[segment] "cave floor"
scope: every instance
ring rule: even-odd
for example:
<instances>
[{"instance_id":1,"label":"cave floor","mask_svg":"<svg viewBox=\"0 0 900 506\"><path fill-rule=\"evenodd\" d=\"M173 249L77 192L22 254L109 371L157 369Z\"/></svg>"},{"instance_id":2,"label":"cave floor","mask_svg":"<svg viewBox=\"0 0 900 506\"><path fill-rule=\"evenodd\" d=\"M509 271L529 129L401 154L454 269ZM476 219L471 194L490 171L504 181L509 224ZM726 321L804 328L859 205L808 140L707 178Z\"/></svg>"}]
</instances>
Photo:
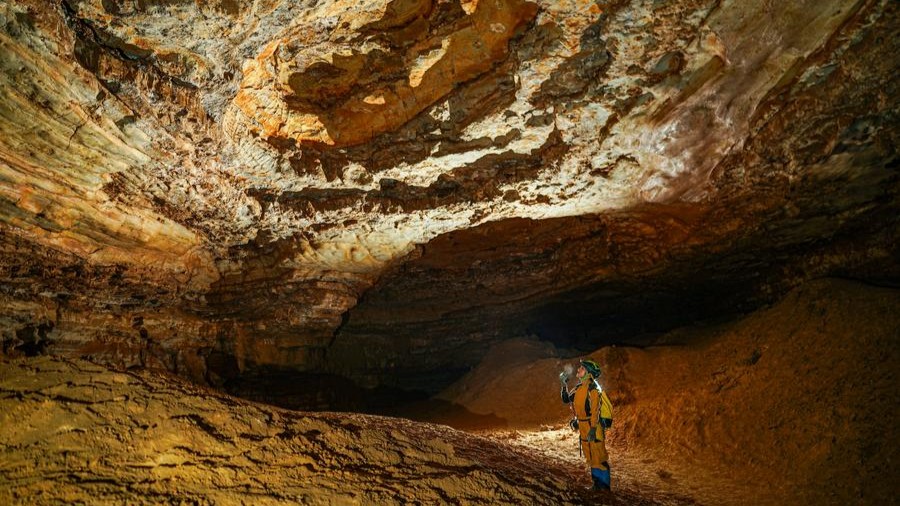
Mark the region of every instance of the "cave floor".
<instances>
[{"instance_id":1,"label":"cave floor","mask_svg":"<svg viewBox=\"0 0 900 506\"><path fill-rule=\"evenodd\" d=\"M751 484L732 479L727 472L718 470L704 462L691 461L690 465L679 468L667 455L648 455L645 448L630 449L611 441L608 449L613 467L613 497L627 499L627 504L687 505L692 504L761 504L758 490ZM530 455L535 459L554 463L554 471L562 476L577 489L587 488L590 484L583 457L579 453L576 435L564 424L532 426L509 429L506 420L493 416L473 413L458 405L448 405L432 399L397 409L398 414L414 420L448 425L461 431L491 439L502 445L511 445Z\"/></svg>"},{"instance_id":2,"label":"cave floor","mask_svg":"<svg viewBox=\"0 0 900 506\"><path fill-rule=\"evenodd\" d=\"M673 460L660 455L649 455L613 445L609 447L612 468L613 486L616 495L637 498L649 504L672 505L709 504L725 505L750 504L761 504L759 491L724 474L703 467L695 463L679 468ZM565 426L544 427L538 430L492 430L480 432L484 436L527 449L554 461L565 467L569 475L582 486L589 485L585 464L578 452L575 434Z\"/></svg>"},{"instance_id":3,"label":"cave floor","mask_svg":"<svg viewBox=\"0 0 900 506\"><path fill-rule=\"evenodd\" d=\"M894 504L898 495L897 480L891 479L899 445L896 428L900 413L897 367L900 320L900 290L840 279L821 279L798 288L777 303L733 321L688 327L668 333L653 347L604 347L589 354L602 365L601 386L609 392L614 406L614 424L608 435L614 491L662 504ZM455 415L433 420L530 449L573 471L575 478L587 485L587 474L572 433L564 426L570 414L560 402L558 373L575 362L525 339L507 342L488 353L480 365L439 395L446 403L459 405Z\"/></svg>"},{"instance_id":4,"label":"cave floor","mask_svg":"<svg viewBox=\"0 0 900 506\"><path fill-rule=\"evenodd\" d=\"M633 485L630 477L612 494L586 492L581 467L519 440L495 434L475 435L444 426L404 419L348 413L307 413L290 411L238 399L152 371L115 371L84 361L41 357L0 361L0 504L148 504L171 503L210 504L573 504L597 503L616 505L691 504L692 500Z\"/></svg>"}]
</instances>

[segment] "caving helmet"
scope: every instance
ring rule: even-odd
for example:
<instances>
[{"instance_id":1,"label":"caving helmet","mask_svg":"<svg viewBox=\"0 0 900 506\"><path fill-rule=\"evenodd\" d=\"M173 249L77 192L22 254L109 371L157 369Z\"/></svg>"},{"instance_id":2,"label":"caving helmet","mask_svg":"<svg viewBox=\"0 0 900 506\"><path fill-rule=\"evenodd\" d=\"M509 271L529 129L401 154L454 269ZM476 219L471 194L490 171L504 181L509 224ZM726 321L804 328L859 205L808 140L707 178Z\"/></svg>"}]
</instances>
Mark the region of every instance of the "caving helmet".
<instances>
[{"instance_id":1,"label":"caving helmet","mask_svg":"<svg viewBox=\"0 0 900 506\"><path fill-rule=\"evenodd\" d=\"M584 367L588 374L594 378L598 378L601 374L601 370L599 365L596 361L589 359L581 360L580 364Z\"/></svg>"}]
</instances>

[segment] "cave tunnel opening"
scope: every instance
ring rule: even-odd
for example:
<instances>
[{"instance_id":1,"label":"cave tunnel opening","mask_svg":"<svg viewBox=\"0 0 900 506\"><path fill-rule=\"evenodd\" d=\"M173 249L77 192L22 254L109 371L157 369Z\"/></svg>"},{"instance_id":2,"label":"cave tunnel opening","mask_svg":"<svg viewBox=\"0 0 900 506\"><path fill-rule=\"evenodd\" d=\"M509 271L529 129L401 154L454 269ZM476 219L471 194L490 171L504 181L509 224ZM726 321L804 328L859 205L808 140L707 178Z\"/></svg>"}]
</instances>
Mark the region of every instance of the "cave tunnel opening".
<instances>
[{"instance_id":1,"label":"cave tunnel opening","mask_svg":"<svg viewBox=\"0 0 900 506\"><path fill-rule=\"evenodd\" d=\"M689 280L685 285L668 287L654 291L642 287L632 288L632 292L604 289L582 289L561 296L537 308L528 316L526 333L552 343L557 349L568 350L570 354L584 354L609 345L645 347L653 345L666 332L682 327L725 320L736 317L762 302L749 299L750 287L729 283L724 286L714 286Z\"/></svg>"},{"instance_id":2,"label":"cave tunnel opening","mask_svg":"<svg viewBox=\"0 0 900 506\"><path fill-rule=\"evenodd\" d=\"M898 275L890 256L877 256L853 263L820 266L823 255L847 256L846 243L858 250L892 232L863 214L827 240L775 243L764 240L765 232L733 244L717 245L715 252L673 247L660 238L634 237L634 230L664 223L673 211L666 207L650 207L621 214L537 220L502 220L440 236L419 247L361 296L358 303L341 316L341 321L318 369L299 371L288 368L253 366L222 384L229 393L290 408L387 414L425 420L449 420L460 425L479 416L442 398L446 391L478 370L486 356L506 342L524 339L548 346L542 353L506 348L510 360L573 359L610 346L642 348L691 344L691 332L670 336L674 330L733 321L770 306L812 275L842 277L889 285ZM654 251L666 249L673 252L660 258ZM502 421L487 418L475 424Z\"/></svg>"},{"instance_id":3,"label":"cave tunnel opening","mask_svg":"<svg viewBox=\"0 0 900 506\"><path fill-rule=\"evenodd\" d=\"M550 358L571 361L606 347L650 348L669 331L694 325L708 325L731 320L770 302L759 290L759 271L741 277L705 278L693 269L679 270L669 277L656 277L650 282L599 283L531 300L494 304L482 281L458 279L471 273L455 265L441 271L416 269L414 263L405 273L383 280L350 311L336 338L330 372L303 371L267 366L253 366L242 372L232 374L221 386L231 394L288 408L302 410L355 412L399 416L423 421L438 421L462 428L504 426L506 421L496 416L478 414L442 398L442 394L479 367L485 357L508 342L527 341L528 346L505 348L504 357L511 362L525 363ZM449 305L465 301L464 308L434 321L420 316L433 314L436 303L420 290L433 286L453 286L454 295ZM375 367L365 365L380 354L390 358ZM421 313L408 310L425 300ZM396 318L395 308L403 308L404 321ZM427 263L434 253L429 251L419 259ZM408 285L419 287L411 292ZM419 348L411 348L417 340Z\"/></svg>"}]
</instances>

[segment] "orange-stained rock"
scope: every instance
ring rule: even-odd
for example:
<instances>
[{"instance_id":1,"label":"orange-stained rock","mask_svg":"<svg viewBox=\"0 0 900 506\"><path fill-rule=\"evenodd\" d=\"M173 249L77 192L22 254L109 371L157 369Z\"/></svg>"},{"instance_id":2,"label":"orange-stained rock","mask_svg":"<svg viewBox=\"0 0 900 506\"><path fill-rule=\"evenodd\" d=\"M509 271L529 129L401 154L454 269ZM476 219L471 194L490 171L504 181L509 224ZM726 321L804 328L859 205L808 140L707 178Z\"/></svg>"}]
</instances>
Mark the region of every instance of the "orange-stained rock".
<instances>
[{"instance_id":1,"label":"orange-stained rock","mask_svg":"<svg viewBox=\"0 0 900 506\"><path fill-rule=\"evenodd\" d=\"M365 25L365 29L408 30L400 48L385 47L376 43L351 44L327 41L309 47L295 43L291 35L269 43L257 57L244 65L241 87L233 102L250 120L264 138L292 139L300 143L321 143L333 146L356 145L370 140L377 135L395 130L463 83L491 70L509 55L510 42L537 13L538 5L524 0L485 0L468 4L471 11L433 35L427 31L432 21L427 19L431 1L409 2L405 11L389 8L404 2L392 2L382 18Z\"/></svg>"}]
</instances>

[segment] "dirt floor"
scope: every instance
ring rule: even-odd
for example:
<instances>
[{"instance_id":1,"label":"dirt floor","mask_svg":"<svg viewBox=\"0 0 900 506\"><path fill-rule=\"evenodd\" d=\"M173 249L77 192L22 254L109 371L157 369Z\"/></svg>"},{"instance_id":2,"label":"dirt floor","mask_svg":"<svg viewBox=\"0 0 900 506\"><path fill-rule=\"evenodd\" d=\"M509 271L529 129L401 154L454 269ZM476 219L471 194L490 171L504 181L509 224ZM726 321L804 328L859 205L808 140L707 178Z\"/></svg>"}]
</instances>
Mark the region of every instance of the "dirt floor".
<instances>
[{"instance_id":1,"label":"dirt floor","mask_svg":"<svg viewBox=\"0 0 900 506\"><path fill-rule=\"evenodd\" d=\"M617 408L609 437L615 489L666 504L900 504L900 487L893 464L900 460L900 291L830 278L809 283L774 305L733 323L683 329L665 336L661 346L644 349L606 347L590 355L604 365L601 382ZM568 361L558 359L552 347L532 340L511 341L492 351L479 366L441 395L446 402L462 406L460 411L507 428L470 427L484 435L535 450L574 467L581 467L574 435L563 427L569 415L559 399L557 375ZM444 421L452 426L461 423L449 416Z\"/></svg>"},{"instance_id":2,"label":"dirt floor","mask_svg":"<svg viewBox=\"0 0 900 506\"><path fill-rule=\"evenodd\" d=\"M112 371L88 362L44 357L0 361L0 504L606 504L610 505L695 504L896 504L900 491L892 463L898 462L900 291L836 280L810 282L775 305L729 324L686 329L666 335L661 346L645 349L607 347L592 354L603 366L602 384L615 404L614 425L609 434L614 491L608 494L584 491L589 482L574 435L565 425L570 414L559 399L558 372L575 359L561 360L553 346L528 339L510 341L492 351L481 364L432 402L405 407L412 416L466 429L396 418L344 413L302 413L245 401L150 371Z\"/></svg>"},{"instance_id":3,"label":"dirt floor","mask_svg":"<svg viewBox=\"0 0 900 506\"><path fill-rule=\"evenodd\" d=\"M117 372L83 361L42 357L0 361L0 504L308 504L312 505L375 504L655 504L627 493L595 495L577 486L573 470L539 451L432 424L377 416L340 413L301 413L253 403L187 384L183 380L148 371Z\"/></svg>"}]
</instances>

